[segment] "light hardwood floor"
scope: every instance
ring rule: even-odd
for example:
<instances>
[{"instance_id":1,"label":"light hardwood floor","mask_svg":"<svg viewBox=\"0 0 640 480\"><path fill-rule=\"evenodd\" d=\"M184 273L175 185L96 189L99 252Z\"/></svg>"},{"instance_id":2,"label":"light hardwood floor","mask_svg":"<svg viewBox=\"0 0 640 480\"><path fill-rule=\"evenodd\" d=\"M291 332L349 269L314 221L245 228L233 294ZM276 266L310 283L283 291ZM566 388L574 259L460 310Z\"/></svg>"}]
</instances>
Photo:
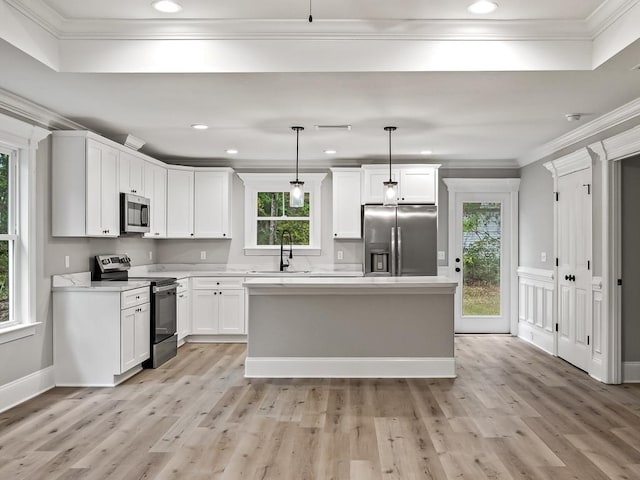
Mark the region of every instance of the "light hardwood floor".
<instances>
[{"instance_id":1,"label":"light hardwood floor","mask_svg":"<svg viewBox=\"0 0 640 480\"><path fill-rule=\"evenodd\" d=\"M68 389L58 388L0 415L0 479L226 479L351 479L356 480L409 479L640 479L640 385L607 386L590 379L586 374L512 337L464 337L456 338L458 378L454 380L353 380L248 380L243 378L244 345L187 345L181 348L177 357L156 371L146 370L123 385L110 389Z\"/></svg>"}]
</instances>

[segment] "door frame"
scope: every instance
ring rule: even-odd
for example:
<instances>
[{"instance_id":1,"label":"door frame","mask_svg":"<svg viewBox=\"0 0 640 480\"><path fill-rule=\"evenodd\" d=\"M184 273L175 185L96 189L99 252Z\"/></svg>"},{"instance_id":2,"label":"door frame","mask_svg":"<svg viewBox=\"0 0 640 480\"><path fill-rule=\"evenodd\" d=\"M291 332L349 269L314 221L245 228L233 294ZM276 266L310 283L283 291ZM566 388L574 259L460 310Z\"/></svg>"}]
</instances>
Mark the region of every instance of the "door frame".
<instances>
[{"instance_id":1,"label":"door frame","mask_svg":"<svg viewBox=\"0 0 640 480\"><path fill-rule=\"evenodd\" d=\"M554 356L559 356L559 335L558 328L560 316L559 287L558 268L559 230L558 226L559 216L558 211L559 207L557 194L559 189L558 182L560 177L573 174L583 170L589 170L591 179L591 191L589 208L591 220L591 241L589 246L591 263L587 314L587 332L591 339L591 352L587 372L591 375L597 368L594 364L593 346L596 341L593 331L594 307L593 309L594 286L593 270L594 266L593 256L593 176L592 159L587 149L582 149L542 165L551 172L553 179L554 204L553 209L553 240L554 256L553 277L554 289L553 312L553 322L555 326L553 334L553 352Z\"/></svg>"},{"instance_id":2,"label":"door frame","mask_svg":"<svg viewBox=\"0 0 640 480\"><path fill-rule=\"evenodd\" d=\"M508 225L510 242L506 245L510 264L508 278L500 280L506 282L507 307L506 312L509 316L510 334L514 337L518 332L518 279L517 274L519 241L518 237L519 227L518 217L519 213L518 198L520 178L442 178L448 190L448 263L447 270L449 278L455 278L455 266L452 260L455 256L456 247L455 243L456 229L455 223L458 194L467 194L508 193L503 209L509 211ZM456 295L459 295L459 284Z\"/></svg>"}]
</instances>

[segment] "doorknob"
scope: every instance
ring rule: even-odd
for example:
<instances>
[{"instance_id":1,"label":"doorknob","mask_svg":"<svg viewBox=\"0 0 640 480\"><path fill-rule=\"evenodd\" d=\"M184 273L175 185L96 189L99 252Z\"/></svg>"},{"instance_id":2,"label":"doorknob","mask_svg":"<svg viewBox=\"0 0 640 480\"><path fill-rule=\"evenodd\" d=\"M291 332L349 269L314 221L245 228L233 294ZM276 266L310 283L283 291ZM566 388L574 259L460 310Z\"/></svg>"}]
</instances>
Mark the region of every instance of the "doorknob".
<instances>
[{"instance_id":1,"label":"doorknob","mask_svg":"<svg viewBox=\"0 0 640 480\"><path fill-rule=\"evenodd\" d=\"M565 280L569 281L570 280L570 276L569 275L565 275Z\"/></svg>"},{"instance_id":2,"label":"doorknob","mask_svg":"<svg viewBox=\"0 0 640 480\"><path fill-rule=\"evenodd\" d=\"M570 275L570 280L574 282L575 282L576 278L575 275Z\"/></svg>"}]
</instances>

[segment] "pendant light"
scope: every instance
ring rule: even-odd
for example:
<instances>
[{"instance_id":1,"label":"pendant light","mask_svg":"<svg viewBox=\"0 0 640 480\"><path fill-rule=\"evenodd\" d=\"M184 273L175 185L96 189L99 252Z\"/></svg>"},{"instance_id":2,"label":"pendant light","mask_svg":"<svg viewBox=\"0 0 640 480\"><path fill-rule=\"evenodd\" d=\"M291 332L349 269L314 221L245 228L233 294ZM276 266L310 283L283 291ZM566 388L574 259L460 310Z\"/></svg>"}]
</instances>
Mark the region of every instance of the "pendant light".
<instances>
[{"instance_id":1,"label":"pendant light","mask_svg":"<svg viewBox=\"0 0 640 480\"><path fill-rule=\"evenodd\" d=\"M393 181L392 174L392 166L391 143L391 136L392 132L398 128L394 126L388 126L383 129L389 133L389 180L384 182L383 181L384 188L383 205L397 205L398 195L398 181Z\"/></svg>"},{"instance_id":2,"label":"pendant light","mask_svg":"<svg viewBox=\"0 0 640 480\"><path fill-rule=\"evenodd\" d=\"M289 205L294 208L303 207L304 205L304 189L303 191L304 182L300 181L298 177L299 151L299 132L305 128L301 126L293 126L290 128L296 132L296 177L295 181L291 181L290 201Z\"/></svg>"}]
</instances>

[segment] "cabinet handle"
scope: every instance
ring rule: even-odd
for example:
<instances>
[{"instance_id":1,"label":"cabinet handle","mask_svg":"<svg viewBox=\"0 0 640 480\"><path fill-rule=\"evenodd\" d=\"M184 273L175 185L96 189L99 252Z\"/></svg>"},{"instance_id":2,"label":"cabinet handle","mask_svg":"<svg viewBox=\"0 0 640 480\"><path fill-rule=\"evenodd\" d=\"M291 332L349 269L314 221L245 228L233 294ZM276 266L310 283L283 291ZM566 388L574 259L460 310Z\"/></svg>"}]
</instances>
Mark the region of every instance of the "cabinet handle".
<instances>
[{"instance_id":1,"label":"cabinet handle","mask_svg":"<svg viewBox=\"0 0 640 480\"><path fill-rule=\"evenodd\" d=\"M337 237L337 233L333 233L335 234L333 235Z\"/></svg>"},{"instance_id":2,"label":"cabinet handle","mask_svg":"<svg viewBox=\"0 0 640 480\"><path fill-rule=\"evenodd\" d=\"M192 233L189 235L193 237L194 235L194 233Z\"/></svg>"},{"instance_id":3,"label":"cabinet handle","mask_svg":"<svg viewBox=\"0 0 640 480\"><path fill-rule=\"evenodd\" d=\"M226 233L223 233L223 236L226 236Z\"/></svg>"},{"instance_id":4,"label":"cabinet handle","mask_svg":"<svg viewBox=\"0 0 640 480\"><path fill-rule=\"evenodd\" d=\"M179 298L183 298L184 296L184 294L180 294L179 297Z\"/></svg>"},{"instance_id":5,"label":"cabinet handle","mask_svg":"<svg viewBox=\"0 0 640 480\"><path fill-rule=\"evenodd\" d=\"M214 295L217 295L217 292L214 292Z\"/></svg>"}]
</instances>

